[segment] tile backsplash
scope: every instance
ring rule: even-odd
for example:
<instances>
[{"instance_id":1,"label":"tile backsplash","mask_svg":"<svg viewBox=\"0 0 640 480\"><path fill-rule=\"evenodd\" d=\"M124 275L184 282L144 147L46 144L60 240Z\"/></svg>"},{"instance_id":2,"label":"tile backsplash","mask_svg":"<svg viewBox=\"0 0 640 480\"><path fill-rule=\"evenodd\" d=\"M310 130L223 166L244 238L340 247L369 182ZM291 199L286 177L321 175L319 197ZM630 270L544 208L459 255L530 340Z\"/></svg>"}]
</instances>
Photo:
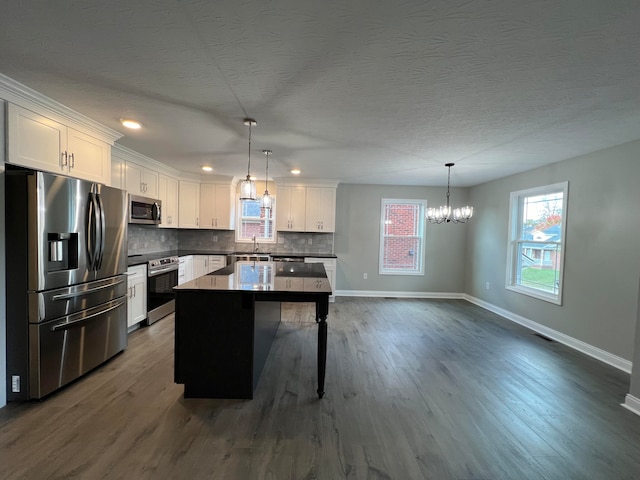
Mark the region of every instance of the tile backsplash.
<instances>
[{"instance_id":1,"label":"tile backsplash","mask_svg":"<svg viewBox=\"0 0 640 480\"><path fill-rule=\"evenodd\" d=\"M245 251L252 249L252 243L235 243L235 231L220 230L166 229L153 226L130 224L128 228L128 255L142 254L172 250L187 250L203 252L222 252ZM271 243L259 244L259 251L281 254L333 254L334 238L334 233L278 232L276 244Z\"/></svg>"},{"instance_id":2,"label":"tile backsplash","mask_svg":"<svg viewBox=\"0 0 640 480\"><path fill-rule=\"evenodd\" d=\"M128 224L128 255L144 254L164 251L175 250L179 249L178 236L178 229L161 229L152 225L144 225Z\"/></svg>"}]
</instances>

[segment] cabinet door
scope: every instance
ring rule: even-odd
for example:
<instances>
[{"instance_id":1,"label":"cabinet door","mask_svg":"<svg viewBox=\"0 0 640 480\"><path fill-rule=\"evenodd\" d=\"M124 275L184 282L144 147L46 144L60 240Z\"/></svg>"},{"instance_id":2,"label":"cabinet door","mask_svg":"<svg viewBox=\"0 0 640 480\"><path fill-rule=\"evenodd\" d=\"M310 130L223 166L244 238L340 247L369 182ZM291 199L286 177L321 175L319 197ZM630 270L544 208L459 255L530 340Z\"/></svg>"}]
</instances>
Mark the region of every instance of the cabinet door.
<instances>
[{"instance_id":1,"label":"cabinet door","mask_svg":"<svg viewBox=\"0 0 640 480\"><path fill-rule=\"evenodd\" d=\"M139 195L151 198L158 198L158 173L154 171L130 162L126 162L126 188L128 192L135 195Z\"/></svg>"},{"instance_id":2,"label":"cabinet door","mask_svg":"<svg viewBox=\"0 0 640 480\"><path fill-rule=\"evenodd\" d=\"M336 271L336 260L332 258L305 257L305 263L323 263L329 283L333 292L329 299L331 302L335 301L335 293Z\"/></svg>"},{"instance_id":3,"label":"cabinet door","mask_svg":"<svg viewBox=\"0 0 640 480\"><path fill-rule=\"evenodd\" d=\"M125 169L125 161L117 157L112 156L111 161L111 180L110 185L113 187L126 190L125 177L126 174Z\"/></svg>"},{"instance_id":4,"label":"cabinet door","mask_svg":"<svg viewBox=\"0 0 640 480\"><path fill-rule=\"evenodd\" d=\"M315 232L333 232L335 229L335 189L324 187L306 187L306 231Z\"/></svg>"},{"instance_id":5,"label":"cabinet door","mask_svg":"<svg viewBox=\"0 0 640 480\"><path fill-rule=\"evenodd\" d=\"M231 185L216 185L215 192L215 227L219 229L225 229L230 230L234 229L235 223L235 196Z\"/></svg>"},{"instance_id":6,"label":"cabinet door","mask_svg":"<svg viewBox=\"0 0 640 480\"><path fill-rule=\"evenodd\" d=\"M179 198L178 219L180 228L199 228L199 197L200 185L195 182L181 180L179 183Z\"/></svg>"},{"instance_id":7,"label":"cabinet door","mask_svg":"<svg viewBox=\"0 0 640 480\"><path fill-rule=\"evenodd\" d=\"M66 127L50 119L12 104L8 104L7 128L8 132L7 146L8 162L18 165L56 173L67 174L67 159L61 155L67 149L66 140Z\"/></svg>"},{"instance_id":8,"label":"cabinet door","mask_svg":"<svg viewBox=\"0 0 640 480\"><path fill-rule=\"evenodd\" d=\"M208 255L193 255L193 272L194 278L198 278L209 273L208 268Z\"/></svg>"},{"instance_id":9,"label":"cabinet door","mask_svg":"<svg viewBox=\"0 0 640 480\"><path fill-rule=\"evenodd\" d=\"M305 187L289 186L278 186L277 196L276 221L276 228L280 231L304 231L305 227L305 204L306 200L305 191Z\"/></svg>"},{"instance_id":10,"label":"cabinet door","mask_svg":"<svg viewBox=\"0 0 640 480\"><path fill-rule=\"evenodd\" d=\"M216 198L215 193L216 189L216 185L202 183L204 184L200 184L199 217L200 217L199 228L204 229L212 229L216 228L215 221L216 223L215 212L215 202Z\"/></svg>"},{"instance_id":11,"label":"cabinet door","mask_svg":"<svg viewBox=\"0 0 640 480\"><path fill-rule=\"evenodd\" d=\"M208 273L213 272L226 266L226 255L209 255L208 260Z\"/></svg>"},{"instance_id":12,"label":"cabinet door","mask_svg":"<svg viewBox=\"0 0 640 480\"><path fill-rule=\"evenodd\" d=\"M111 172L110 165L111 152L110 151L111 146L102 141L84 133L67 127L67 146L69 169L69 174L79 178L109 184Z\"/></svg>"},{"instance_id":13,"label":"cabinet door","mask_svg":"<svg viewBox=\"0 0 640 480\"><path fill-rule=\"evenodd\" d=\"M178 180L174 178L161 174L158 175L158 197L162 203L162 222L159 227L170 228L178 228Z\"/></svg>"},{"instance_id":14,"label":"cabinet door","mask_svg":"<svg viewBox=\"0 0 640 480\"><path fill-rule=\"evenodd\" d=\"M145 320L147 315L147 274L146 265L140 265L138 266L130 267L127 272L128 276L127 281L128 290L127 307L127 320L128 328Z\"/></svg>"}]
</instances>

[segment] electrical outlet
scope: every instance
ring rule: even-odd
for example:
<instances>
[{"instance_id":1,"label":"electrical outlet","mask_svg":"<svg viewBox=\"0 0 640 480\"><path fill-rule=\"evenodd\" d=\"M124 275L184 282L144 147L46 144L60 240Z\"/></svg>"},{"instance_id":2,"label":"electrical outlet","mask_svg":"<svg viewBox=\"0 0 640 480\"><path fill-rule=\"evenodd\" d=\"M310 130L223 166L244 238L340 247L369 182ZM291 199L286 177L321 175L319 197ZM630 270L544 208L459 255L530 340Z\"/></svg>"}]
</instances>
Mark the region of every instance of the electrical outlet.
<instances>
[{"instance_id":1,"label":"electrical outlet","mask_svg":"<svg viewBox=\"0 0 640 480\"><path fill-rule=\"evenodd\" d=\"M489 290L491 286L490 282L487 281L485 285L486 290Z\"/></svg>"},{"instance_id":2,"label":"electrical outlet","mask_svg":"<svg viewBox=\"0 0 640 480\"><path fill-rule=\"evenodd\" d=\"M363 273L363 279L366 279L364 280L368 279L368 273Z\"/></svg>"},{"instance_id":3,"label":"electrical outlet","mask_svg":"<svg viewBox=\"0 0 640 480\"><path fill-rule=\"evenodd\" d=\"M19 393L20 391L20 376L16 375L13 375L12 378L12 392L15 393Z\"/></svg>"},{"instance_id":4,"label":"electrical outlet","mask_svg":"<svg viewBox=\"0 0 640 480\"><path fill-rule=\"evenodd\" d=\"M313 239L312 238L308 238L308 243L310 246L313 242Z\"/></svg>"},{"instance_id":5,"label":"electrical outlet","mask_svg":"<svg viewBox=\"0 0 640 480\"><path fill-rule=\"evenodd\" d=\"M212 237L213 242L217 242L218 241L218 237L217 235L213 235L213 239Z\"/></svg>"}]
</instances>

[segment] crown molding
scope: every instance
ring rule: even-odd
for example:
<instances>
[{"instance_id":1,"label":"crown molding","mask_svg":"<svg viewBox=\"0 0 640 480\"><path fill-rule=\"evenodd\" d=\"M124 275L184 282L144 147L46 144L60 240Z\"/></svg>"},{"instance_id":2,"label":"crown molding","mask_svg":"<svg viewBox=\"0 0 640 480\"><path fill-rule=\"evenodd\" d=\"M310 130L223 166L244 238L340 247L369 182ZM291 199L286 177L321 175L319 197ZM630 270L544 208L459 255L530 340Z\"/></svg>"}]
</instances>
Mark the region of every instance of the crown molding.
<instances>
[{"instance_id":1,"label":"crown molding","mask_svg":"<svg viewBox=\"0 0 640 480\"><path fill-rule=\"evenodd\" d=\"M0 98L19 106L51 118L61 123L79 130L91 131L95 137L100 138L111 144L125 135L119 132L107 127L84 115L36 91L0 73Z\"/></svg>"},{"instance_id":2,"label":"crown molding","mask_svg":"<svg viewBox=\"0 0 640 480\"><path fill-rule=\"evenodd\" d=\"M272 178L276 185L299 186L313 186L324 187L337 188L339 181L330 179L314 179L302 178L282 177Z\"/></svg>"}]
</instances>

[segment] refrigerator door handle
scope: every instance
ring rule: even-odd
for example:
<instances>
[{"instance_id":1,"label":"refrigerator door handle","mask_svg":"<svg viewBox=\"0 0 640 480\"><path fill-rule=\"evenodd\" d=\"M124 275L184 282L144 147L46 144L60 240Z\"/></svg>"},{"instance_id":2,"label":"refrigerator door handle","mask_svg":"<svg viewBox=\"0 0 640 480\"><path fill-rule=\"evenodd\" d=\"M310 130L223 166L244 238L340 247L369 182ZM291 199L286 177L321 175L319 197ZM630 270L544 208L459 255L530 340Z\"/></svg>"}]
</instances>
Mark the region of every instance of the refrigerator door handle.
<instances>
[{"instance_id":1,"label":"refrigerator door handle","mask_svg":"<svg viewBox=\"0 0 640 480\"><path fill-rule=\"evenodd\" d=\"M96 246L96 270L99 270L102 266L102 262L104 253L105 243L105 235L106 225L104 209L104 205L100 194L95 194L96 202L98 207L99 215L99 238L98 243Z\"/></svg>"},{"instance_id":2,"label":"refrigerator door handle","mask_svg":"<svg viewBox=\"0 0 640 480\"><path fill-rule=\"evenodd\" d=\"M107 288L111 288L115 286L124 282L125 280L121 279L114 282L103 285L86 290L70 293L55 295L51 299L55 301L58 300L64 300L81 296L88 295Z\"/></svg>"},{"instance_id":3,"label":"refrigerator door handle","mask_svg":"<svg viewBox=\"0 0 640 480\"><path fill-rule=\"evenodd\" d=\"M65 321L52 326L50 331L56 331L65 330L73 327L78 324L99 316L116 309L125 304L126 300L120 300L115 304L111 304L107 307L100 310L101 311L96 312L86 315L82 312L78 314L66 317Z\"/></svg>"}]
</instances>

